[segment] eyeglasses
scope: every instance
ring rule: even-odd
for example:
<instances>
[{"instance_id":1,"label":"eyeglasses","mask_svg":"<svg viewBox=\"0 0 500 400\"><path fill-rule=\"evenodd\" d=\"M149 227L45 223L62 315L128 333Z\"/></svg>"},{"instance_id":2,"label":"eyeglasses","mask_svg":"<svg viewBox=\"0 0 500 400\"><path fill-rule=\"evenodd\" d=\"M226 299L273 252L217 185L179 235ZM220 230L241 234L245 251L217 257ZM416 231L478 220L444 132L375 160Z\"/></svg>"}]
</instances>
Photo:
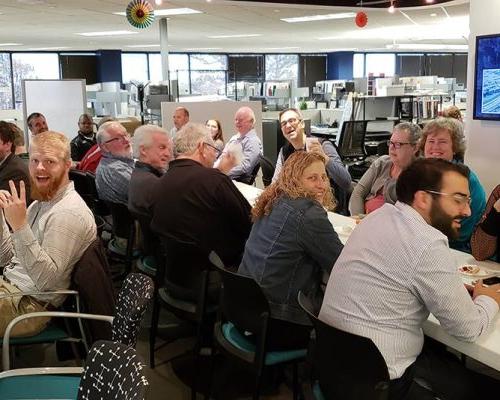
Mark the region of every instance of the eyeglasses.
<instances>
[{"instance_id":1,"label":"eyeglasses","mask_svg":"<svg viewBox=\"0 0 500 400\"><path fill-rule=\"evenodd\" d=\"M408 142L396 142L389 140L388 139L387 144L390 148L391 146L395 148L396 149L400 149L402 146L407 145L413 145L416 143Z\"/></svg>"},{"instance_id":2,"label":"eyeglasses","mask_svg":"<svg viewBox=\"0 0 500 400\"><path fill-rule=\"evenodd\" d=\"M469 205L471 204L471 197L464 194L458 193L447 193L429 190L425 190L425 192L436 195L447 196L453 197L456 203L462 206Z\"/></svg>"},{"instance_id":3,"label":"eyeglasses","mask_svg":"<svg viewBox=\"0 0 500 400\"><path fill-rule=\"evenodd\" d=\"M130 140L130 136L128 135L122 135L124 136L119 136L108 140L103 143L106 144L110 143L114 141L120 141L124 143L128 143Z\"/></svg>"},{"instance_id":4,"label":"eyeglasses","mask_svg":"<svg viewBox=\"0 0 500 400\"><path fill-rule=\"evenodd\" d=\"M221 152L218 148L206 142L204 142L204 144L210 147L215 150L216 154L216 158L218 158L220 156Z\"/></svg>"},{"instance_id":5,"label":"eyeglasses","mask_svg":"<svg viewBox=\"0 0 500 400\"><path fill-rule=\"evenodd\" d=\"M299 122L301 122L301 120L297 118L290 118L287 120L281 121L280 124L282 128L286 126L287 124L294 125Z\"/></svg>"}]
</instances>

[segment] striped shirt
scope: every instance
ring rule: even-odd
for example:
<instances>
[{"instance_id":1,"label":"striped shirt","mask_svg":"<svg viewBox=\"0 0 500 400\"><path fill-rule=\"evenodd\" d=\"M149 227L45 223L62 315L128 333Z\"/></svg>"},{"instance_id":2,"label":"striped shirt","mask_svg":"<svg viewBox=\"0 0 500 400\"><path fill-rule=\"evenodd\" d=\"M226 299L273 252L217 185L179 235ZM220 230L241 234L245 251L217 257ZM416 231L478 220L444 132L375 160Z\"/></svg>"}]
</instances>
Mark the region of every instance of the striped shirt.
<instances>
[{"instance_id":1,"label":"striped shirt","mask_svg":"<svg viewBox=\"0 0 500 400\"><path fill-rule=\"evenodd\" d=\"M319 318L340 329L370 338L375 344L385 359L392 380L401 377L408 366L412 364L420 353L423 345L422 325L432 312L446 332L460 340L471 342L487 331L498 310L498 305L491 297L479 296L473 301L465 288L459 275L445 235L428 224L420 214L410 206L398 202L394 205L386 204L365 218L353 232L331 272Z\"/></svg>"},{"instance_id":2,"label":"striped shirt","mask_svg":"<svg viewBox=\"0 0 500 400\"><path fill-rule=\"evenodd\" d=\"M15 232L10 233L0 210L0 265L4 267L4 276L14 285L23 292L29 292L50 291L69 288L73 267L82 256L84 252L95 239L96 235L95 219L91 211L75 190L72 181L58 191L56 195L49 201L34 201L27 210L27 224ZM65 295L43 295L34 297L41 301L47 301L58 307L64 301Z\"/></svg>"}]
</instances>

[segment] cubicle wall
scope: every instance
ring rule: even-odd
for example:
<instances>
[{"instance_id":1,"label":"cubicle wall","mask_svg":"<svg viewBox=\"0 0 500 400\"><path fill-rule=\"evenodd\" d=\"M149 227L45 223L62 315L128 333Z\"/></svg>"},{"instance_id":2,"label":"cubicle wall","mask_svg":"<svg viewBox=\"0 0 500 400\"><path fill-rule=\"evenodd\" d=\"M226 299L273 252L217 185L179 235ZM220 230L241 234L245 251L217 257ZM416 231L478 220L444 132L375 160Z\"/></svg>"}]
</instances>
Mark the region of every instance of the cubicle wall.
<instances>
[{"instance_id":1,"label":"cubicle wall","mask_svg":"<svg viewBox=\"0 0 500 400\"><path fill-rule=\"evenodd\" d=\"M162 102L161 107L162 125L168 132L173 126L172 117L176 108L182 106L189 110L190 116L190 122L196 122L204 124L209 119L218 119L221 123L223 131L224 141L228 141L231 136L235 134L234 121L234 116L236 112L240 107L247 106L251 108L254 112L256 117L255 128L258 136L262 139L262 121L261 102L246 102L224 101L216 101L214 102Z\"/></svg>"}]
</instances>

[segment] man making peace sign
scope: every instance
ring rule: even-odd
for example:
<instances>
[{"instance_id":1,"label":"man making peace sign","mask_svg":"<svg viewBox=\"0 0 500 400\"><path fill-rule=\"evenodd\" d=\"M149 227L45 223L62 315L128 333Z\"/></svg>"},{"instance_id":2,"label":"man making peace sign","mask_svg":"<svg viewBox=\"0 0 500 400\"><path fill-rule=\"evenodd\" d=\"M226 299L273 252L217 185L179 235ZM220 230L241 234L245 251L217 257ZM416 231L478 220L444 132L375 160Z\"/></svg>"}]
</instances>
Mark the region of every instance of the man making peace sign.
<instances>
[{"instance_id":1,"label":"man making peace sign","mask_svg":"<svg viewBox=\"0 0 500 400\"><path fill-rule=\"evenodd\" d=\"M31 138L29 168L32 192L31 196L34 201L27 210L25 184L20 180L19 193L13 182L9 181L10 191L0 190L0 266L4 267L3 274L0 278L0 335L3 336L6 327L10 321L19 315L36 311L43 311L50 305L57 307L64 301L64 296L38 294L28 295L24 293L37 293L69 288L72 269L96 236L95 220L90 210L74 188L73 182L69 181L68 173L71 165L69 140L62 134L54 132L45 132ZM22 321L13 329L12 335L34 335L45 327L47 319L37 318Z\"/></svg>"}]
</instances>

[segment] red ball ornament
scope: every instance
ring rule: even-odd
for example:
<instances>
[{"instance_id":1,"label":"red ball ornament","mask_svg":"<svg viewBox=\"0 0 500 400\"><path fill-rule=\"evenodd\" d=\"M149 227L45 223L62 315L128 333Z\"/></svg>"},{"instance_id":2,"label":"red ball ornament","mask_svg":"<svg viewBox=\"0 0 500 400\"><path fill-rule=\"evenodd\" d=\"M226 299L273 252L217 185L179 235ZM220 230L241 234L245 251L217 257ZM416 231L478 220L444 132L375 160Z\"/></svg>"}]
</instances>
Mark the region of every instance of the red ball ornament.
<instances>
[{"instance_id":1,"label":"red ball ornament","mask_svg":"<svg viewBox=\"0 0 500 400\"><path fill-rule=\"evenodd\" d=\"M367 14L363 12L359 12L356 14L355 21L356 25L361 28L362 28L367 25L368 19Z\"/></svg>"}]
</instances>

